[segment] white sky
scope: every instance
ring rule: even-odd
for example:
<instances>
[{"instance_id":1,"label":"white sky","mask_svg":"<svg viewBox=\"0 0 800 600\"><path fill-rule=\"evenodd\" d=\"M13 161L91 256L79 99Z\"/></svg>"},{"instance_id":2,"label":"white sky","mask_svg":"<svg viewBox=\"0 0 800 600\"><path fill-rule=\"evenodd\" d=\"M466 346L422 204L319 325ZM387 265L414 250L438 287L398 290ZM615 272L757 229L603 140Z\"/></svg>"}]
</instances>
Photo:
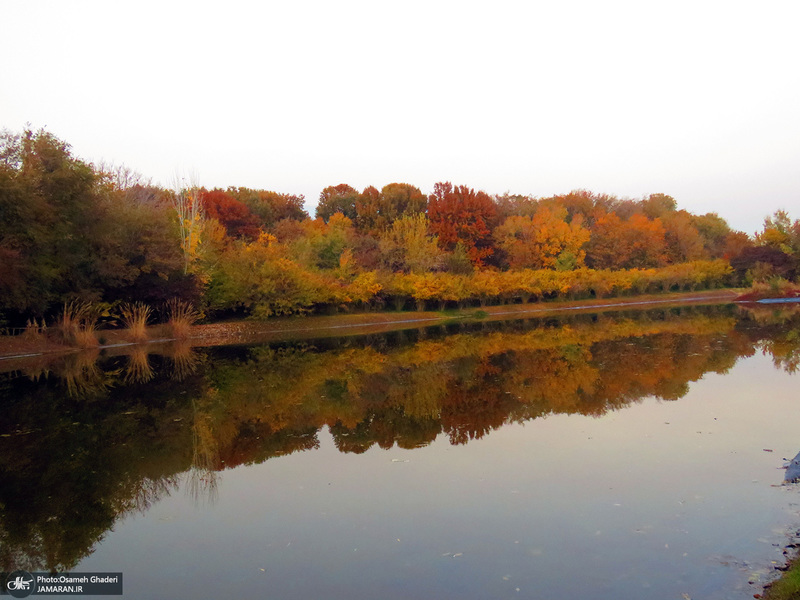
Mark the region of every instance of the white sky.
<instances>
[{"instance_id":1,"label":"white sky","mask_svg":"<svg viewBox=\"0 0 800 600\"><path fill-rule=\"evenodd\" d=\"M322 187L345 182L357 188L406 181L430 193L435 182L447 180L493 193L509 192L545 196L580 188L634 198L663 191L693 213L717 212L734 227L752 233L778 207L800 217L800 1L558 1L369 1L161 2L0 0L0 128L42 127L71 144L78 158L126 165L166 186L178 171L193 171L205 187L245 186L305 195L311 216Z\"/></svg>"}]
</instances>

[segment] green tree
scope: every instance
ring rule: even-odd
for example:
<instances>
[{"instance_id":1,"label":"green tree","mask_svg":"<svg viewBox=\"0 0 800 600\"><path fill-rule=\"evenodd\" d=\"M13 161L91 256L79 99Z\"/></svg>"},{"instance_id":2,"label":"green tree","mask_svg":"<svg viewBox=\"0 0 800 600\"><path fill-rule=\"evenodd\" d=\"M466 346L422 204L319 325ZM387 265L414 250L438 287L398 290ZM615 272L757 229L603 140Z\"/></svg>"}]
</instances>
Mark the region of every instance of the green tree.
<instances>
[{"instance_id":1,"label":"green tree","mask_svg":"<svg viewBox=\"0 0 800 600\"><path fill-rule=\"evenodd\" d=\"M265 190L258 190L241 187L229 187L227 193L247 205L251 212L260 219L260 224L267 230L272 230L276 224L285 219L296 221L301 221L309 217L304 208L304 196L288 194Z\"/></svg>"},{"instance_id":2,"label":"green tree","mask_svg":"<svg viewBox=\"0 0 800 600\"><path fill-rule=\"evenodd\" d=\"M646 199L641 201L641 205L645 215L651 219L659 218L663 219L677 210L677 203L673 197L662 193L652 194Z\"/></svg>"},{"instance_id":3,"label":"green tree","mask_svg":"<svg viewBox=\"0 0 800 600\"><path fill-rule=\"evenodd\" d=\"M382 188L380 192L371 185L363 191L356 203L357 214L356 225L360 231L377 235L387 230L398 219L406 215L410 215L426 212L427 198L417 187L404 183L390 183Z\"/></svg>"},{"instance_id":4,"label":"green tree","mask_svg":"<svg viewBox=\"0 0 800 600\"><path fill-rule=\"evenodd\" d=\"M220 311L240 311L247 315L262 319L271 316L306 312L316 303L322 303L328 300L325 280L290 259L286 248L280 244L270 234L264 234L254 242L238 241L220 255L217 269L211 279L206 297L210 309Z\"/></svg>"},{"instance_id":5,"label":"green tree","mask_svg":"<svg viewBox=\"0 0 800 600\"><path fill-rule=\"evenodd\" d=\"M316 208L316 217L322 219L326 222L337 212L341 213L352 221L355 221L357 217L357 210L356 206L360 195L354 188L346 184L340 184L335 186L331 186L324 188L320 195L319 202Z\"/></svg>"},{"instance_id":6,"label":"green tree","mask_svg":"<svg viewBox=\"0 0 800 600\"><path fill-rule=\"evenodd\" d=\"M103 203L100 178L89 165L72 156L69 145L43 130L34 133L28 129L21 135L4 133L0 141L0 195L0 254L9 262L3 269L7 278L0 286L0 307L42 314L49 306L69 297L96 299L101 296L103 284L99 274L101 267L98 246L103 223L109 216Z\"/></svg>"},{"instance_id":7,"label":"green tree","mask_svg":"<svg viewBox=\"0 0 800 600\"><path fill-rule=\"evenodd\" d=\"M294 256L297 262L310 269L324 269L329 270L338 268L343 253L352 246L355 233L352 225L352 221L341 213L334 213L327 223L319 218L313 220L309 219L301 223L302 234L293 240L290 245Z\"/></svg>"},{"instance_id":8,"label":"green tree","mask_svg":"<svg viewBox=\"0 0 800 600\"><path fill-rule=\"evenodd\" d=\"M716 213L708 213L704 215L692 215L691 218L693 224L701 236L706 253L711 258L721 258L726 256L726 238L733 232L727 222Z\"/></svg>"}]
</instances>

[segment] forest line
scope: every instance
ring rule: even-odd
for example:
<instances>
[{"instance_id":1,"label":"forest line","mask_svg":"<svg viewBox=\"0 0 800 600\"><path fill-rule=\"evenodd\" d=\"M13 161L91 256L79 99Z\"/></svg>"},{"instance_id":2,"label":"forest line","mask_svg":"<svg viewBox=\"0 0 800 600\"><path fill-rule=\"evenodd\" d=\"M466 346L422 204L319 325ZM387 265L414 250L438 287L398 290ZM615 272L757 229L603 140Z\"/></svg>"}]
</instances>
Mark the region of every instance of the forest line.
<instances>
[{"instance_id":1,"label":"forest line","mask_svg":"<svg viewBox=\"0 0 800 600\"><path fill-rule=\"evenodd\" d=\"M696 215L679 208L674 198L658 193L636 201L581 190L546 198L506 194L491 196L463 185L439 182L429 196L407 182L357 190L345 183L324 188L313 218L304 211L302 196L238 187L208 190L185 182L164 189L125 168L88 164L73 155L68 144L46 131L0 132L0 326L20 327L32 319L51 320L70 302L92 303L106 311L140 302L154 307L178 301L195 306L209 318L237 316L259 318L288 314L350 310L443 308L556 299L597 298L662 291L699 289L795 279L800 263L800 223L781 210L766 219L762 230L754 238L733 229L716 213Z\"/></svg>"}]
</instances>

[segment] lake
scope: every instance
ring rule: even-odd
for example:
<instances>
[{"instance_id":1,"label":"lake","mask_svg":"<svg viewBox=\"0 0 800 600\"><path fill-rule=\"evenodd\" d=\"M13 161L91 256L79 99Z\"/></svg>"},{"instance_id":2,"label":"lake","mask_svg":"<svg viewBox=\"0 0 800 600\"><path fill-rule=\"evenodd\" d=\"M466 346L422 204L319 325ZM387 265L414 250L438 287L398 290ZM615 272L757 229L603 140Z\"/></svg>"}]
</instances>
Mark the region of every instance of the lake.
<instances>
[{"instance_id":1,"label":"lake","mask_svg":"<svg viewBox=\"0 0 800 600\"><path fill-rule=\"evenodd\" d=\"M796 375L800 361L800 314L795 307L745 308L729 304L584 313L501 321L460 321L390 333L199 349L186 343L71 354L49 362L40 359L0 376L0 570L123 572L125 598L451 598L746 599L760 592L800 530L800 492L797 485L783 485L785 464L800 451L800 410Z\"/></svg>"}]
</instances>

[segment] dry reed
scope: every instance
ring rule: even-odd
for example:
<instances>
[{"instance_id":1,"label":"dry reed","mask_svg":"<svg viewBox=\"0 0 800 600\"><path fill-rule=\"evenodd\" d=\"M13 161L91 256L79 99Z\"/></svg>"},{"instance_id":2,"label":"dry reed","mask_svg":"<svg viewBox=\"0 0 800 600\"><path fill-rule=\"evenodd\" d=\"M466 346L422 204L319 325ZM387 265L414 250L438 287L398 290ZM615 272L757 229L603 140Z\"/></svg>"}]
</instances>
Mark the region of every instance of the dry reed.
<instances>
[{"instance_id":1,"label":"dry reed","mask_svg":"<svg viewBox=\"0 0 800 600\"><path fill-rule=\"evenodd\" d=\"M126 303L122 305L119 310L120 319L128 331L127 335L130 340L136 342L142 342L148 340L147 323L152 313L152 311L150 307L140 302L134 303Z\"/></svg>"},{"instance_id":2,"label":"dry reed","mask_svg":"<svg viewBox=\"0 0 800 600\"><path fill-rule=\"evenodd\" d=\"M96 329L99 316L99 309L90 303L74 301L69 303L65 303L63 313L56 323L55 328L57 339L69 345L84 348L96 347L99 343L96 336Z\"/></svg>"},{"instance_id":3,"label":"dry reed","mask_svg":"<svg viewBox=\"0 0 800 600\"><path fill-rule=\"evenodd\" d=\"M202 315L189 303L173 297L166 305L166 310L168 317L168 325L174 338L179 339L188 337L191 331L192 325L198 321Z\"/></svg>"},{"instance_id":4,"label":"dry reed","mask_svg":"<svg viewBox=\"0 0 800 600\"><path fill-rule=\"evenodd\" d=\"M43 339L47 331L46 323L43 318L40 325L36 318L28 320L24 331L21 336L24 339L30 341L39 341Z\"/></svg>"}]
</instances>

